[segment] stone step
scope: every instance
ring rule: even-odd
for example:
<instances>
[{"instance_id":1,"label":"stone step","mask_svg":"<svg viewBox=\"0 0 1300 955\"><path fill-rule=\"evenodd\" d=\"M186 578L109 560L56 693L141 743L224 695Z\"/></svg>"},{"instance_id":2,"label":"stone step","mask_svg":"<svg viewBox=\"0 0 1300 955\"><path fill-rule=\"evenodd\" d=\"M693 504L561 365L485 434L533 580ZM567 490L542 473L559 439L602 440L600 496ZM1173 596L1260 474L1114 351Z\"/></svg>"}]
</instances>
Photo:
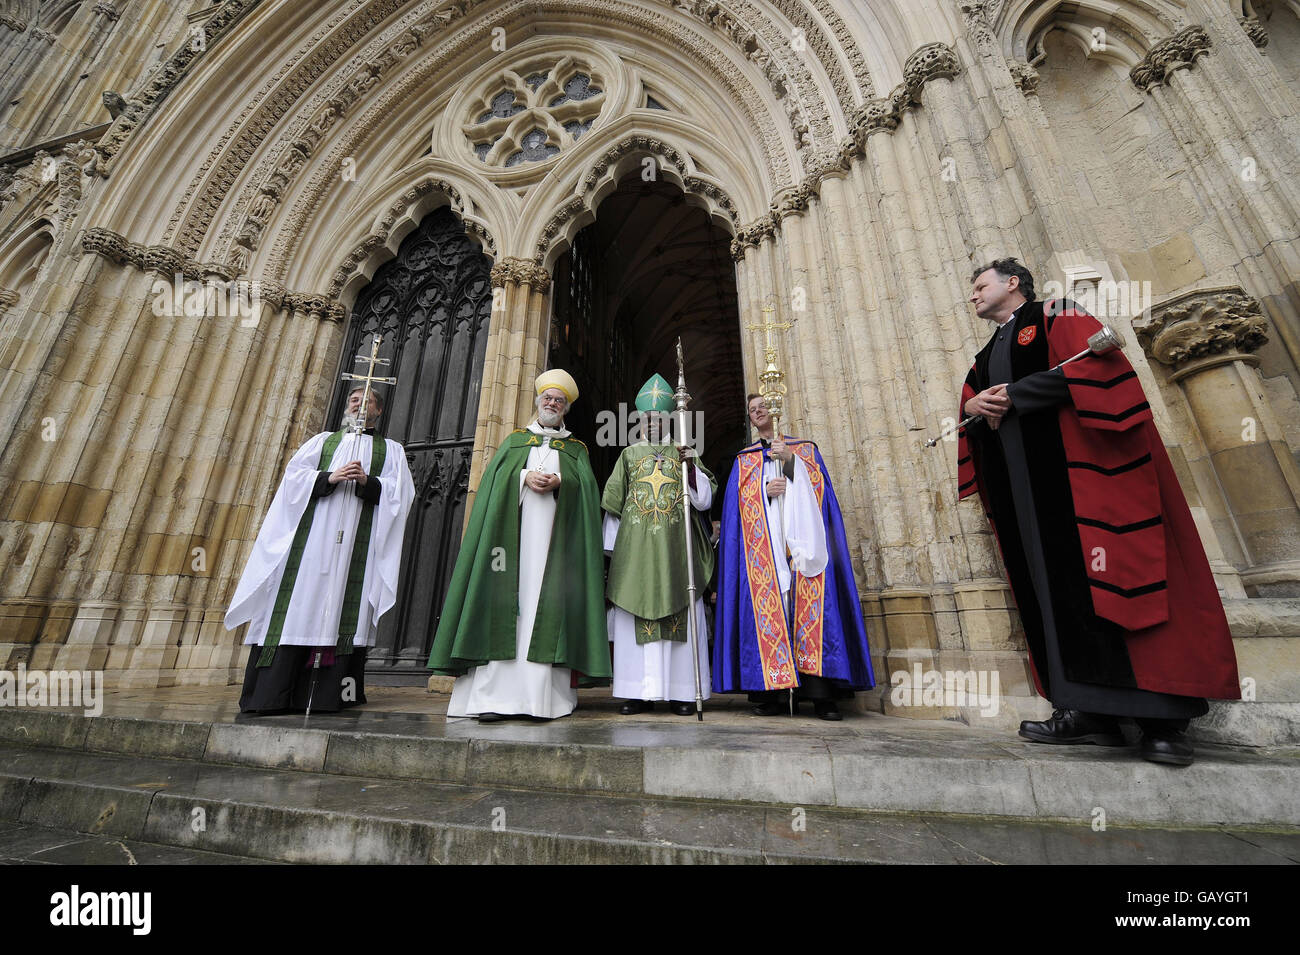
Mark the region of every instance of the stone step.
<instances>
[{"instance_id":1,"label":"stone step","mask_svg":"<svg viewBox=\"0 0 1300 955\"><path fill-rule=\"evenodd\" d=\"M233 865L278 864L274 861L158 844L62 829L0 821L0 865Z\"/></svg>"},{"instance_id":2,"label":"stone step","mask_svg":"<svg viewBox=\"0 0 1300 955\"><path fill-rule=\"evenodd\" d=\"M296 863L654 863L1115 864L1300 864L1300 833L1245 829L1148 829L1111 826L1099 831L1082 820L1071 824L917 814L903 815L627 795L608 795L438 783L82 752L0 743L0 848L9 832L20 844L40 827L90 834L112 846L150 845L173 851Z\"/></svg>"},{"instance_id":3,"label":"stone step","mask_svg":"<svg viewBox=\"0 0 1300 955\"><path fill-rule=\"evenodd\" d=\"M672 798L838 810L982 816L1076 824L1104 817L1111 825L1275 827L1300 831L1300 759L1294 750L1242 750L1202 745L1193 767L1174 768L1145 763L1133 750L1046 746L963 727L919 726L913 721L874 717L829 724L788 720L778 732L758 720L740 726L690 722L631 723L572 720L547 724L448 722L434 715L398 713L196 721L164 716L106 714L95 718L56 710L0 708L0 741L86 754L192 761L195 765L326 774L330 777L445 784L483 791L501 787L573 794Z\"/></svg>"}]
</instances>

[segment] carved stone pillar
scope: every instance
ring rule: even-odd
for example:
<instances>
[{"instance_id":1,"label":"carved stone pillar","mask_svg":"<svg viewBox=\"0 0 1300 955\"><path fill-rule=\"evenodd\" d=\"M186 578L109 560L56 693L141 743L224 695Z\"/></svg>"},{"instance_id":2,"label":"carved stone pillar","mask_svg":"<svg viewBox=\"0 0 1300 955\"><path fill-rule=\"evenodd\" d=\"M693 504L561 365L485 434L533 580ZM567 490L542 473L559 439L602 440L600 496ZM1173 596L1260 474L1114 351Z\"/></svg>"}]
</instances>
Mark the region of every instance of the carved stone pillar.
<instances>
[{"instance_id":1,"label":"carved stone pillar","mask_svg":"<svg viewBox=\"0 0 1300 955\"><path fill-rule=\"evenodd\" d=\"M470 495L474 493L485 465L507 434L527 424L534 412L533 384L536 377L545 367L547 357L550 274L534 261L507 257L496 264L490 273L493 290L493 308L485 357L470 478ZM467 505L465 511L467 519L473 505Z\"/></svg>"},{"instance_id":2,"label":"carved stone pillar","mask_svg":"<svg viewBox=\"0 0 1300 955\"><path fill-rule=\"evenodd\" d=\"M1191 26L1156 44L1129 73L1134 86L1150 95L1186 153L1189 170L1206 202L1215 210L1224 234L1242 260L1239 273L1256 279L1250 286L1263 297L1274 320L1272 329L1294 363L1300 365L1300 298L1294 291L1278 296L1277 290L1293 290L1300 279L1300 244L1295 240L1294 223L1300 216L1300 194L1288 174L1289 156L1279 151L1276 144L1238 116L1241 111L1253 116L1248 105L1234 102L1238 95L1231 70L1214 52L1211 37L1202 26Z\"/></svg>"},{"instance_id":3,"label":"carved stone pillar","mask_svg":"<svg viewBox=\"0 0 1300 955\"><path fill-rule=\"evenodd\" d=\"M1192 291L1152 307L1150 320L1133 326L1148 357L1171 369L1170 379L1181 386L1206 446L1215 475L1228 504L1232 524L1248 563L1240 577L1252 595L1300 596L1300 474L1264 395L1253 352L1267 341L1268 324L1257 302L1237 286Z\"/></svg>"}]
</instances>

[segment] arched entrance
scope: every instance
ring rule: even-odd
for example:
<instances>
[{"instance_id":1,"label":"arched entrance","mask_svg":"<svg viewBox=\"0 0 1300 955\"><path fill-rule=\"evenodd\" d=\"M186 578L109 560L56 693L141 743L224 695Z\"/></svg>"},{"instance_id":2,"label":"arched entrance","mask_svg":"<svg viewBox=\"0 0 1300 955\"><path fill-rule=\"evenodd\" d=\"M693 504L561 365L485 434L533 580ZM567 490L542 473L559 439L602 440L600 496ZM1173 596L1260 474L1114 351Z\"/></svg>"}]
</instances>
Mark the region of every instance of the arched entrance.
<instances>
[{"instance_id":1,"label":"arched entrance","mask_svg":"<svg viewBox=\"0 0 1300 955\"><path fill-rule=\"evenodd\" d=\"M681 335L692 411L704 415L703 458L721 484L729 474L732 455L747 440L744 381L734 265L730 253L730 236L674 184L658 179L644 181L638 172L621 179L616 190L601 200L594 222L578 232L555 266L549 365L571 371L583 394L567 422L576 435L588 443L596 476L603 484L622 448L599 440L598 415L603 411L631 410L641 384L656 372L676 384L675 341Z\"/></svg>"},{"instance_id":2,"label":"arched entrance","mask_svg":"<svg viewBox=\"0 0 1300 955\"><path fill-rule=\"evenodd\" d=\"M352 359L369 355L373 333L384 335L381 357L388 359L397 383L389 395L383 425L385 434L405 446L415 485L415 500L406 529L397 604L381 621L377 644L369 656L368 671L421 682L428 676L425 664L460 541L492 297L489 275L491 262L467 236L463 222L447 206L430 213L402 243L396 258L382 266L357 300L344 346L342 369L362 367ZM340 420L347 390L340 382L331 405L330 423Z\"/></svg>"}]
</instances>

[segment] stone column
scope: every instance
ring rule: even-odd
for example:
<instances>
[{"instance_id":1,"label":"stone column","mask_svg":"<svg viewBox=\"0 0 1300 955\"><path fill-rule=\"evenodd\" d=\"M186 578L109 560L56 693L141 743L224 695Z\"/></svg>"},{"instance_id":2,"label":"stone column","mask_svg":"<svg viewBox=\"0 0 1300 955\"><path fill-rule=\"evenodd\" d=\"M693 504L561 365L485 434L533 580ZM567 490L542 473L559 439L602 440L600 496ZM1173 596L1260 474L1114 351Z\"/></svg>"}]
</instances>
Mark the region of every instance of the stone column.
<instances>
[{"instance_id":1,"label":"stone column","mask_svg":"<svg viewBox=\"0 0 1300 955\"><path fill-rule=\"evenodd\" d=\"M1221 94L1223 68L1216 60L1206 69L1217 80L1209 82L1193 68L1199 60L1214 61L1211 39L1202 26L1191 26L1156 44L1129 74L1134 85L1151 96L1185 150L1191 175L1220 221L1241 262L1239 270L1270 307L1274 330L1294 365L1300 366L1300 248L1294 234L1294 224L1300 217L1300 192L1288 179L1286 162L1270 143L1261 142L1233 118L1240 107ZM1198 151L1193 145L1204 143L1208 148Z\"/></svg>"},{"instance_id":2,"label":"stone column","mask_svg":"<svg viewBox=\"0 0 1300 955\"><path fill-rule=\"evenodd\" d=\"M1267 341L1268 324L1257 302L1238 287L1224 287L1188 292L1153 307L1149 321L1133 324L1146 355L1170 369L1170 380L1181 385L1207 450L1214 474L1226 499L1232 527L1215 530L1238 538L1247 564L1240 577L1251 596L1300 596L1300 473L1264 394L1253 352Z\"/></svg>"},{"instance_id":3,"label":"stone column","mask_svg":"<svg viewBox=\"0 0 1300 955\"><path fill-rule=\"evenodd\" d=\"M472 496L485 466L506 435L530 421L534 412L534 379L545 368L548 347L550 274L533 260L506 258L492 267L490 275L493 291L493 308L485 354L470 478L470 496L465 511L467 521L472 508Z\"/></svg>"}]
</instances>

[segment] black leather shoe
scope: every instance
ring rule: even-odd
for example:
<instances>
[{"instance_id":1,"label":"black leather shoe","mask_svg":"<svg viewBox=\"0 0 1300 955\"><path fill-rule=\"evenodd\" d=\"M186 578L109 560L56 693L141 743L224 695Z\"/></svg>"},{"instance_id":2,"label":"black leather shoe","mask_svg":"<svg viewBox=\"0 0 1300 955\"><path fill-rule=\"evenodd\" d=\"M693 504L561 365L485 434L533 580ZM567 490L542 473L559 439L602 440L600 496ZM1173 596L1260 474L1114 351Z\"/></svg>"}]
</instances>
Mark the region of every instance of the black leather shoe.
<instances>
[{"instance_id":1,"label":"black leather shoe","mask_svg":"<svg viewBox=\"0 0 1300 955\"><path fill-rule=\"evenodd\" d=\"M1055 709L1048 721L1025 721L1020 724L1019 735L1034 742L1061 744L1082 744L1089 743L1102 746L1127 746L1116 718L1066 709Z\"/></svg>"},{"instance_id":2,"label":"black leather shoe","mask_svg":"<svg viewBox=\"0 0 1300 955\"><path fill-rule=\"evenodd\" d=\"M1156 734L1143 733L1140 745L1141 756L1148 761L1170 765L1181 766L1190 765L1194 760L1194 749L1183 733L1167 731Z\"/></svg>"},{"instance_id":3,"label":"black leather shoe","mask_svg":"<svg viewBox=\"0 0 1300 955\"><path fill-rule=\"evenodd\" d=\"M814 702L815 713L820 719L828 721L839 721L843 718L835 701L831 700L820 700Z\"/></svg>"},{"instance_id":4,"label":"black leather shoe","mask_svg":"<svg viewBox=\"0 0 1300 955\"><path fill-rule=\"evenodd\" d=\"M755 705L750 709L755 715L762 716L775 716L786 715L790 712L788 703L771 701Z\"/></svg>"},{"instance_id":5,"label":"black leather shoe","mask_svg":"<svg viewBox=\"0 0 1300 955\"><path fill-rule=\"evenodd\" d=\"M477 715L476 719L480 723L492 723L504 721L507 718L501 714L492 712L486 712Z\"/></svg>"},{"instance_id":6,"label":"black leather shoe","mask_svg":"<svg viewBox=\"0 0 1300 955\"><path fill-rule=\"evenodd\" d=\"M653 701L635 700L627 700L620 708L619 712L623 715L633 715L648 711L653 711L654 707Z\"/></svg>"},{"instance_id":7,"label":"black leather shoe","mask_svg":"<svg viewBox=\"0 0 1300 955\"><path fill-rule=\"evenodd\" d=\"M687 716L694 715L696 711L696 707L694 702L671 701L669 705L674 714L680 716Z\"/></svg>"}]
</instances>

